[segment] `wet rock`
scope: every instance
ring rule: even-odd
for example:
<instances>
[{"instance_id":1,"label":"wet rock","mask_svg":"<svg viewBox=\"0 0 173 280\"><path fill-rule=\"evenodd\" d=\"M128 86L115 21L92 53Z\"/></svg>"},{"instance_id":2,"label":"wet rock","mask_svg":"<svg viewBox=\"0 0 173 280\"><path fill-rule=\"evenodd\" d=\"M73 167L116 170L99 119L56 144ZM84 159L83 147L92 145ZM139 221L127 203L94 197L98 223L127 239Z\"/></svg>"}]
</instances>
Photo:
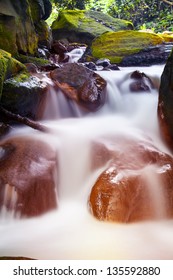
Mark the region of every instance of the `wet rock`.
<instances>
[{"instance_id":1,"label":"wet rock","mask_svg":"<svg viewBox=\"0 0 173 280\"><path fill-rule=\"evenodd\" d=\"M3 88L2 96L1 101L2 106L13 113L21 115L23 117L27 117L36 120L40 118L44 109L45 104L48 85L46 82L42 81L39 77L33 76L26 72L22 72L22 73L12 78L5 80Z\"/></svg>"},{"instance_id":2,"label":"wet rock","mask_svg":"<svg viewBox=\"0 0 173 280\"><path fill-rule=\"evenodd\" d=\"M109 67L110 65L110 60L108 59L100 59L96 61L96 65L99 66L101 66L105 68L105 67Z\"/></svg>"},{"instance_id":3,"label":"wet rock","mask_svg":"<svg viewBox=\"0 0 173 280\"><path fill-rule=\"evenodd\" d=\"M69 63L64 65L60 68L50 72L50 76L55 83L62 91L67 97L73 100L82 106L90 111L94 111L98 109L103 106L105 101L106 95L105 89L106 85L106 81L99 75L80 64L74 63Z\"/></svg>"},{"instance_id":4,"label":"wet rock","mask_svg":"<svg viewBox=\"0 0 173 280\"><path fill-rule=\"evenodd\" d=\"M105 151L108 156L107 167L100 175L93 187L89 199L89 207L91 212L97 219L105 221L129 223L138 221L147 220L173 218L173 190L172 186L173 182L173 158L170 156L160 151L150 144L146 142L139 143L123 139L121 141L117 139L115 142L111 141L106 144L99 145L99 149L92 150L97 159L95 167L105 163ZM101 157L101 151L103 148L103 154Z\"/></svg>"},{"instance_id":5,"label":"wet rock","mask_svg":"<svg viewBox=\"0 0 173 280\"><path fill-rule=\"evenodd\" d=\"M172 50L171 54L168 59L161 77L161 82L159 91L159 95L158 114L159 120L161 133L164 139L171 149L173 149L173 109L172 111L173 105L173 52Z\"/></svg>"},{"instance_id":6,"label":"wet rock","mask_svg":"<svg viewBox=\"0 0 173 280\"><path fill-rule=\"evenodd\" d=\"M30 217L40 215L57 207L56 186L57 163L56 156L56 152L46 143L40 140L22 136L5 140L0 142L0 205L1 211L6 210L12 211L16 215Z\"/></svg>"},{"instance_id":7,"label":"wet rock","mask_svg":"<svg viewBox=\"0 0 173 280\"><path fill-rule=\"evenodd\" d=\"M91 70L96 71L97 69L96 64L93 62L87 62L83 63L84 66Z\"/></svg>"},{"instance_id":8,"label":"wet rock","mask_svg":"<svg viewBox=\"0 0 173 280\"><path fill-rule=\"evenodd\" d=\"M131 92L149 92L155 87L153 83L149 77L144 73L137 70L138 71L135 71L131 74L130 78L134 80L134 81L130 83L129 87Z\"/></svg>"}]
</instances>

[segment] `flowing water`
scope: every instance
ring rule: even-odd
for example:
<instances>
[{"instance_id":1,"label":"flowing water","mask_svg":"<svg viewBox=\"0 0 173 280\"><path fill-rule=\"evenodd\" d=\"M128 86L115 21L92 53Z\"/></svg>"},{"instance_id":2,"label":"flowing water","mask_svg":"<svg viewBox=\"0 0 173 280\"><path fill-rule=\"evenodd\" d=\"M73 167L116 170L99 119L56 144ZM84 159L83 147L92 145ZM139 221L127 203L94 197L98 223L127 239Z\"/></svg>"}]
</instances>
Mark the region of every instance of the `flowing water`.
<instances>
[{"instance_id":1,"label":"flowing water","mask_svg":"<svg viewBox=\"0 0 173 280\"><path fill-rule=\"evenodd\" d=\"M59 165L57 184L58 200L58 209L38 217L26 219L18 219L13 217L12 213L2 212L0 218L0 255L23 256L41 259L171 259L173 255L173 240L172 236L173 220L162 220L140 222L128 224L101 222L92 216L88 209L88 199L91 189L99 175L106 167L107 163L91 170L92 161L91 154L91 143L104 143L109 146L108 139L119 136L132 139L138 142L142 140L149 141L162 151L169 153L160 138L157 119L158 90L153 88L151 93L129 93L129 74L138 68L125 68L120 71L99 71L100 75L107 80L107 89L108 97L105 105L95 113L88 113L64 97L62 93L58 94L52 86L45 110L43 123L51 129L52 133L44 135L29 128L19 129L15 134L22 135L32 135L46 141L56 148ZM158 87L160 76L163 70L163 66L154 66L146 68L138 69L148 75ZM158 189L152 188L151 194L154 198L155 208L159 208L162 213L157 215L164 216L164 210L160 205L162 201L162 196ZM148 177L149 182L153 185L159 185L152 178ZM144 176L151 171L145 169ZM155 192L159 193L157 198Z\"/></svg>"}]
</instances>

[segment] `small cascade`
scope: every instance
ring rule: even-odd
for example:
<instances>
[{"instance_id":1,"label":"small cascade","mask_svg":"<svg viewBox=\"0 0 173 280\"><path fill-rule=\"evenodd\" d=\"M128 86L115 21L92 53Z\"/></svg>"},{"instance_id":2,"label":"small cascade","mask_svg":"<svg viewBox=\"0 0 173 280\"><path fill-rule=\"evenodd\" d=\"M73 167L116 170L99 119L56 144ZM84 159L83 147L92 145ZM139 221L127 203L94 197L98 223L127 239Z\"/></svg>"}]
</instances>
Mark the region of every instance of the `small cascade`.
<instances>
[{"instance_id":1,"label":"small cascade","mask_svg":"<svg viewBox=\"0 0 173 280\"><path fill-rule=\"evenodd\" d=\"M30 135L50 145L56 153L58 165L56 185L58 205L48 212L37 217L25 218L20 219L8 217L8 211L1 210L0 219L1 223L0 228L0 249L1 255L22 255L28 257L43 259L136 259L144 259L173 258L172 229L172 220L165 219L166 213L165 206L168 197L165 198L163 185L165 178L163 174L163 182L158 181L158 175L168 172L171 165L165 163L169 159L172 164L169 150L165 147L160 138L157 119L157 111L158 93L157 86L148 92L131 92L129 88L129 76L137 68L123 68L119 71L98 71L99 75L107 81L107 98L105 104L95 112L86 111L78 104L66 97L63 92L57 88L46 74L44 78L49 85L46 104L43 114L42 122L51 129L52 133L44 134L34 131L29 128L22 128L17 131L18 137ZM89 208L89 199L91 191L101 174L109 170L110 172L113 167L116 175L111 183L117 183L116 169L127 174L126 178L131 172L145 181L146 191L154 210L155 219L126 224L115 222L100 221L95 218ZM155 85L158 85L163 66L153 66L153 67L137 69L148 75ZM72 61L80 54L75 50L70 53ZM162 161L158 167L157 163L158 155L161 155ZM0 147L0 158L3 157L4 150ZM8 200L7 191L4 195L4 199ZM7 137L12 139L16 136L11 134ZM148 153L145 157L144 151ZM152 155L150 161L150 151ZM11 203L15 203L15 198Z\"/></svg>"}]
</instances>

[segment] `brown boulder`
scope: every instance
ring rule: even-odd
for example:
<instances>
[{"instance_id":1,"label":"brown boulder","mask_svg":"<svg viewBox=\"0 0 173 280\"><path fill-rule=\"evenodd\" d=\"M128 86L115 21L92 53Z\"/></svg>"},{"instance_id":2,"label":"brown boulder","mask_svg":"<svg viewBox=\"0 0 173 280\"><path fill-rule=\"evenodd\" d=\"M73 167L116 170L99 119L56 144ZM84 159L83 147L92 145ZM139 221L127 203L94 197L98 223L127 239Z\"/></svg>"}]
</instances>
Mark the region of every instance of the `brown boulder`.
<instances>
[{"instance_id":1,"label":"brown boulder","mask_svg":"<svg viewBox=\"0 0 173 280\"><path fill-rule=\"evenodd\" d=\"M142 142L138 144L133 141L127 141L127 145L124 145L126 140L122 141L118 141L117 149L110 151L108 147L109 153L109 164L105 171L102 172L92 189L89 199L89 207L94 216L100 220L126 223L151 219L161 219L173 217L173 161L172 157L158 150L150 144ZM106 147L103 146L104 155Z\"/></svg>"},{"instance_id":2,"label":"brown boulder","mask_svg":"<svg viewBox=\"0 0 173 280\"><path fill-rule=\"evenodd\" d=\"M57 171L57 163L55 151L46 143L37 139L22 136L5 140L0 142L0 206L1 210L5 209L13 211L15 215L28 216L34 216L39 215L57 207L56 184L55 176Z\"/></svg>"},{"instance_id":3,"label":"brown boulder","mask_svg":"<svg viewBox=\"0 0 173 280\"><path fill-rule=\"evenodd\" d=\"M50 75L55 84L56 84L68 98L73 100L82 106L90 111L94 111L100 108L104 104L106 96L105 88L106 86L106 81L100 76L93 71L80 64L74 63L69 63L62 66L62 67L50 72Z\"/></svg>"}]
</instances>

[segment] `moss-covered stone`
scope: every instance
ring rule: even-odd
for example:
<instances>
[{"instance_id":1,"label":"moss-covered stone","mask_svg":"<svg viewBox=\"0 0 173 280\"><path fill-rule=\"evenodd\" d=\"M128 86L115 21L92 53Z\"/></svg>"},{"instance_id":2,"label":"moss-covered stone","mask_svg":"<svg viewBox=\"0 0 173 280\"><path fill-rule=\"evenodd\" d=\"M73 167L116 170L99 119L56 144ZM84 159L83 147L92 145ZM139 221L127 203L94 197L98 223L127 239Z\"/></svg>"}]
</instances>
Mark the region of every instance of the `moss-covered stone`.
<instances>
[{"instance_id":1,"label":"moss-covered stone","mask_svg":"<svg viewBox=\"0 0 173 280\"><path fill-rule=\"evenodd\" d=\"M58 39L67 38L71 42L78 42L82 43L91 44L91 41L96 37L106 32L111 31L125 30L129 29L133 29L133 25L129 22L124 20L116 19L108 15L104 14L100 12L89 11L81 10L83 11L75 10L64 10L59 13L58 19L53 22L52 27L53 38Z\"/></svg>"},{"instance_id":2,"label":"moss-covered stone","mask_svg":"<svg viewBox=\"0 0 173 280\"><path fill-rule=\"evenodd\" d=\"M38 78L34 76L32 76L27 72L21 72L21 73L9 79L5 80L2 93L1 102L2 106L7 109L14 113L19 114L24 117L28 117L32 119L38 119L38 116L42 116L39 110L41 110L43 104L46 97L46 90L47 84Z\"/></svg>"},{"instance_id":3,"label":"moss-covered stone","mask_svg":"<svg viewBox=\"0 0 173 280\"><path fill-rule=\"evenodd\" d=\"M0 49L0 98L1 98L3 86L4 80L7 79L21 71L26 70L26 68L22 63L15 59L11 57L11 54L5 51Z\"/></svg>"},{"instance_id":4,"label":"moss-covered stone","mask_svg":"<svg viewBox=\"0 0 173 280\"><path fill-rule=\"evenodd\" d=\"M52 33L50 28L46 22L42 20L36 24L35 25L36 30L38 35L38 45L41 46L45 46L49 49L51 48L52 42Z\"/></svg>"},{"instance_id":5,"label":"moss-covered stone","mask_svg":"<svg viewBox=\"0 0 173 280\"><path fill-rule=\"evenodd\" d=\"M46 59L36 57L23 55L17 55L16 58L18 60L22 63L34 63L36 66L41 67L39 66L44 66L50 64L50 61Z\"/></svg>"},{"instance_id":6,"label":"moss-covered stone","mask_svg":"<svg viewBox=\"0 0 173 280\"><path fill-rule=\"evenodd\" d=\"M38 40L31 14L30 6L29 5L28 0L24 0L22 1L18 0L14 1L10 0L0 1L0 33L1 37L0 44L0 48L4 49L14 55L18 52L25 53L34 54L36 53Z\"/></svg>"},{"instance_id":7,"label":"moss-covered stone","mask_svg":"<svg viewBox=\"0 0 173 280\"><path fill-rule=\"evenodd\" d=\"M92 42L91 51L92 57L96 59L102 58L106 58L110 59L111 63L120 63L122 62L124 57L134 54L138 53L143 50L149 47L158 45L163 43L163 38L157 34L141 32L129 30L126 31L110 32L108 32L103 34L97 38Z\"/></svg>"}]
</instances>

